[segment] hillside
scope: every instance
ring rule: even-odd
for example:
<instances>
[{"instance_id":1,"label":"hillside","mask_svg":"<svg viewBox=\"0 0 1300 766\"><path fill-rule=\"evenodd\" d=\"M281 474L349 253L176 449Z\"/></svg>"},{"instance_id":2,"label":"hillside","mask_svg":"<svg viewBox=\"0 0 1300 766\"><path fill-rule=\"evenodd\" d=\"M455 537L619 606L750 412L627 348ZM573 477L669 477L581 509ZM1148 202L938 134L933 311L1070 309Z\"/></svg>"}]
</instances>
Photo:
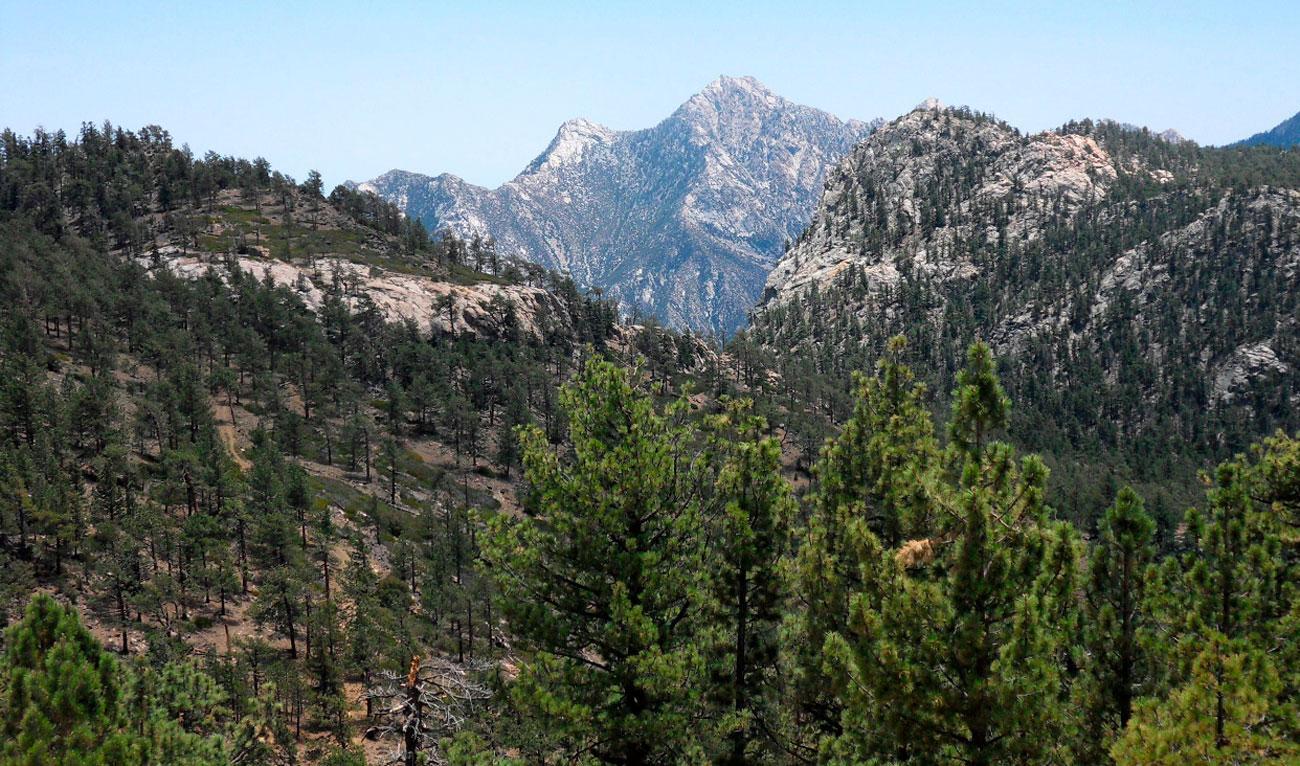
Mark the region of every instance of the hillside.
<instances>
[{"instance_id":1,"label":"hillside","mask_svg":"<svg viewBox=\"0 0 1300 766\"><path fill-rule=\"evenodd\" d=\"M550 145L513 180L491 191L446 174L434 178L397 169L357 186L390 200L434 231L447 228L464 238L493 238L501 253L570 274L581 285L601 289L628 314L654 316L673 327L726 336L742 325L773 263L807 223L827 171L873 127L785 101L751 78L721 77L694 96L654 128L621 133L579 118L562 125Z\"/></svg>"},{"instance_id":2,"label":"hillside","mask_svg":"<svg viewBox=\"0 0 1300 766\"><path fill-rule=\"evenodd\" d=\"M868 368L893 334L907 335L938 391L949 389L967 343L985 338L1002 358L1008 389L1019 403L1011 430L1020 443L1053 454L1109 455L1125 467L1120 474L1148 481L1167 478L1180 459L1229 454L1276 427L1295 428L1300 358L1300 161L1284 151L1208 149L1110 123L1080 122L1031 137L985 115L929 103L879 129L832 172L813 223L775 268L754 316L749 338L781 355L808 356L820 372L843 378L853 369Z\"/></svg>"},{"instance_id":3,"label":"hillside","mask_svg":"<svg viewBox=\"0 0 1300 766\"><path fill-rule=\"evenodd\" d=\"M326 197L314 172L301 184L257 160L191 155L161 130L86 126L78 135L0 135L0 613L0 763L225 766L517 763L777 763L980 763L1147 764L1163 754L1209 753L1211 762L1294 761L1300 684L1295 595L1300 442L1278 434L1180 489L1199 506L1179 518L1166 485L1147 508L1133 488L1110 487L1081 505L1075 483L1052 485L1047 461L1003 439L1023 440L989 345L970 343L954 376L942 365L956 330L945 328L991 259L967 243L990 205L1016 226L1005 251L1046 265L1019 285L1026 298L1080 296L1066 267L1110 251L1092 240L1122 236L1124 259L1105 273L1146 307L1189 278L1226 331L1279 294L1231 291L1193 266L1229 253L1278 286L1291 279L1290 192L1276 154L1215 155L1103 124L1026 138L989 118L927 106L866 143L830 189L854 178L873 190L877 155L910 204L873 232L828 208L794 251L856 231L846 258L899 244L920 265L894 264L901 281L877 286L834 264L767 301L765 320L801 306L826 324L790 323L765 346L742 334L722 353L685 333L616 323L613 304L580 293L572 281L503 257L485 243L429 234L389 202L342 186ZM889 339L876 360L835 334L832 323L899 291L914 270L926 273L932 305L901 327L920 340ZM1279 330L1249 347L1231 373L1206 380L1236 406L1289 351ZM1060 327L1050 313L1022 334L1014 321L999 342L1023 396L1023 346ZM894 329L888 308L851 327L856 342ZM831 360L872 365L844 395ZM1043 366L1061 397L1074 396L1075 370ZM954 381L949 399L937 400L918 375ZM1145 441L1154 470L1181 455ZM1027 168L1034 178L990 176L979 168ZM1188 201L1170 213L1155 205L1174 189ZM932 240L966 262L923 255ZM1069 258L1046 249L1070 241Z\"/></svg>"},{"instance_id":4,"label":"hillside","mask_svg":"<svg viewBox=\"0 0 1300 766\"><path fill-rule=\"evenodd\" d=\"M474 569L473 512L517 512L520 454L511 429L530 422L559 434L558 388L586 355L625 355L659 334L616 324L614 306L580 293L570 280L453 237L433 239L382 199L340 188L325 197L314 174L301 184L256 161L219 156L193 157L156 126L136 131L88 125L78 134L0 135L0 558L0 612L8 626L36 590L71 605L96 639L125 657L149 656L174 673L201 675L183 704L210 705L201 727L174 736L225 736L212 752L158 758L184 764L316 762L339 745L354 743L378 760L379 744L365 741L362 697L385 669L403 668L413 652L496 657L501 647L485 584ZM669 339L661 375L705 348ZM219 690L202 674L230 670Z\"/></svg>"}]
</instances>

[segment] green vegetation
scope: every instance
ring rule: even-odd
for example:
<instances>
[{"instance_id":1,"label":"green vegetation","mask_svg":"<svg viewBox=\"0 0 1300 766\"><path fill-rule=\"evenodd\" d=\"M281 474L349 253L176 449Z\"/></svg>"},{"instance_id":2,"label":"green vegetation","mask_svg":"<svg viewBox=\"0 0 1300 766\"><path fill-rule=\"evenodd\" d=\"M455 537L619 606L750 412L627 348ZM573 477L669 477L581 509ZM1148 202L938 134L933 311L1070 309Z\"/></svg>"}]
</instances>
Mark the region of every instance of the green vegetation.
<instances>
[{"instance_id":1,"label":"green vegetation","mask_svg":"<svg viewBox=\"0 0 1300 766\"><path fill-rule=\"evenodd\" d=\"M527 519L496 519L488 556L510 630L524 643L510 708L526 722L505 740L535 762L554 762L576 752L600 763L656 762L1005 763L1290 762L1297 730L1293 632L1300 613L1294 535L1280 511L1292 494L1300 442L1282 437L1219 468L1204 512L1189 510L1181 548L1158 554L1152 544L1154 525L1134 491L1124 487L1104 519L1101 538L1089 544L1050 507L1044 463L1001 442L1010 411L987 346L973 345L959 377L945 445L930 427L920 386L898 359L905 346L896 340L874 377L860 380L856 413L823 451L817 466L818 487L787 544L771 525L794 510L762 426L745 423L717 450L708 423L679 424L680 402L660 410L630 372L593 361L568 390L572 451L565 461L534 431L525 437L531 503ZM786 577L753 580L766 585L752 612L738 610L737 572L768 572L776 554L786 559ZM747 672L707 661L719 649L732 662L754 662ZM753 655L734 650L743 635L755 636ZM774 631L782 611L788 628Z\"/></svg>"},{"instance_id":2,"label":"green vegetation","mask_svg":"<svg viewBox=\"0 0 1300 766\"><path fill-rule=\"evenodd\" d=\"M380 201L339 190L344 209L258 163L210 156L196 161L155 128L134 133L87 126L76 142L42 134L29 141L6 132L0 174L0 329L0 557L0 604L9 622L38 582L68 595L115 651L165 663L195 650L209 658L205 675L268 727L266 762L321 756L353 739L346 683L372 684L383 670L401 671L413 655L452 651L461 662L496 653L502 642L488 581L479 575L474 510L500 504L474 476L510 472L520 455L496 446L513 426L533 421L558 434L557 385L582 354L602 348L613 329L613 307L582 295L565 279L493 262L484 243L426 237ZM336 283L315 313L289 288L259 280L227 262L190 281L141 265L158 245L194 242L193 222L205 216L228 228L284 220L295 210L316 216L318 229L295 223L295 259L310 239L365 242L382 258L421 273L464 283L526 279L554 290L554 312L538 318L540 334L525 333L507 306L496 336L420 332L411 325L390 322L366 299L354 306ZM445 450L451 463L429 464L405 445L418 442ZM124 193L79 197L86 182ZM499 276L471 270L476 257Z\"/></svg>"},{"instance_id":3,"label":"green vegetation","mask_svg":"<svg viewBox=\"0 0 1300 766\"><path fill-rule=\"evenodd\" d=\"M254 721L241 715L229 695L204 669L188 661L172 661L159 668L140 664L125 666L105 649L81 626L76 613L42 594L31 600L23 620L7 629L4 655L0 661L4 742L0 747L0 762L7 764L74 764L81 766L139 763L227 764L262 756Z\"/></svg>"},{"instance_id":4,"label":"green vegetation","mask_svg":"<svg viewBox=\"0 0 1300 766\"><path fill-rule=\"evenodd\" d=\"M1300 379L1290 367L1255 374L1229 399L1216 392L1216 369L1241 347L1265 340L1286 359L1297 344L1295 317L1300 308L1300 284L1290 262L1298 242L1294 202L1268 198L1300 187L1300 153L1270 147L1219 149L1174 142L1111 122L1070 122L1058 132L1096 140L1120 173L1105 195L1073 206L1062 200L1018 197L1014 186L999 199L976 196L998 154L977 137L990 118L950 109L932 126L938 141L953 142L915 192L920 209L913 214L895 209L893 178L864 163L833 204L841 221L835 239L870 263L877 256L899 272L899 282L883 288L860 263L851 263L837 280L757 312L752 325L734 345L758 367L771 367L814 408L843 417L853 371L872 368L896 334L911 340L907 357L937 396L930 407L941 420L968 344L982 338L1010 345L999 362L1004 384L1017 405L1010 415L1009 434L1018 446L1042 453L1052 467L1057 509L1088 532L1123 483L1142 490L1166 542L1194 494L1196 472L1207 463L1227 459L1270 431L1300 429L1294 401ZM1158 281L1149 291L1112 291L1110 302L1090 303L1121 255L1136 248ZM972 266L967 277L945 279L917 261L920 249ZM1165 238L1212 212L1203 233L1190 241ZM1011 344L1006 336L1023 325L1034 328ZM942 151L918 139L913 154ZM1031 227L1036 235L1027 239L1017 226Z\"/></svg>"},{"instance_id":5,"label":"green vegetation","mask_svg":"<svg viewBox=\"0 0 1300 766\"><path fill-rule=\"evenodd\" d=\"M705 571L700 530L699 460L690 453L690 435L681 421L683 402L659 412L648 397L636 394L627 374L608 363L593 363L564 396L574 457L562 465L537 427L522 432L532 512L539 520L508 525L499 516L485 557L501 591L504 614L513 633L532 651L512 689L521 713L535 717L551 742L565 742L603 762L652 763L687 759L693 750L692 715L704 661L692 639L703 611L700 601Z\"/></svg>"},{"instance_id":6,"label":"green vegetation","mask_svg":"<svg viewBox=\"0 0 1300 766\"><path fill-rule=\"evenodd\" d=\"M1205 480L1178 490L1198 505L1163 531L1139 492L1116 485L1094 530L1061 510L1046 458L1026 453L1016 401L987 345L970 343L949 377L910 368L927 349L891 336L846 398L792 362L774 376L745 338L723 359L687 335L615 327L612 308L557 277L521 275L557 296L537 335L505 320L496 335L417 330L331 288L314 312L293 291L232 268L185 279L139 262L209 206L227 221L256 225L244 207L262 199L267 220L315 206L321 230L352 231L386 257L453 279L491 246L419 234L372 197L290 182L256 162L186 156L158 132L87 129L78 140L4 135L0 188L0 612L9 626L0 649L0 763L356 764L375 748L394 749L403 763L759 764L1294 763L1300 730L1300 442L1281 433L1227 457ZM943 412L922 379L949 381Z\"/></svg>"}]
</instances>

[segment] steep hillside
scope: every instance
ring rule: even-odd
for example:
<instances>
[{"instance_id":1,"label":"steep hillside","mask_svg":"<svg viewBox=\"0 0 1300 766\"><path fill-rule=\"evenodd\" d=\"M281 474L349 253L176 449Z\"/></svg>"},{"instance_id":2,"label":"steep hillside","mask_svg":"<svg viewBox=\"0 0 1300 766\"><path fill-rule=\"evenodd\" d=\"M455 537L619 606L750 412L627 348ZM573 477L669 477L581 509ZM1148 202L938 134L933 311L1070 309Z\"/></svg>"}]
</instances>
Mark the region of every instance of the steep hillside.
<instances>
[{"instance_id":1,"label":"steep hillside","mask_svg":"<svg viewBox=\"0 0 1300 766\"><path fill-rule=\"evenodd\" d=\"M1028 136L988 116L928 103L880 129L833 171L811 226L775 268L754 317L751 338L779 353L795 349L831 375L869 366L892 334L905 333L936 376L936 390L947 391L968 341L984 337L1004 359L1009 389L1020 404L1012 424L1016 436L1032 447L1058 453L1121 450L1139 471L1157 475L1165 468L1147 456L1159 444L1161 455L1202 455L1240 449L1248 439L1279 426L1294 428L1300 361L1300 161L1278 150L1214 150L1109 123L1071 123L1060 130Z\"/></svg>"},{"instance_id":2,"label":"steep hillside","mask_svg":"<svg viewBox=\"0 0 1300 766\"><path fill-rule=\"evenodd\" d=\"M653 315L673 326L725 335L739 327L783 247L805 228L827 171L873 128L858 121L843 122L826 113L786 101L751 78L722 77L708 86L655 127L635 132L616 132L580 118L564 123L547 149L511 182L490 191L449 175L433 177L395 170L358 186L392 201L433 230L448 228L463 237L493 237L502 253L570 273L580 284L604 289L627 313Z\"/></svg>"},{"instance_id":3,"label":"steep hillside","mask_svg":"<svg viewBox=\"0 0 1300 766\"><path fill-rule=\"evenodd\" d=\"M530 422L559 433L558 387L582 357L631 347L639 337L634 328L615 328L613 305L580 294L570 281L453 238L431 239L387 202L341 188L325 198L314 175L301 185L258 162L213 155L195 159L158 127L132 131L87 125L79 134L0 135L0 489L0 619L7 625L36 589L73 606L98 640L123 655L146 656L169 676L198 673L205 718L177 724L212 741L203 755L158 756L149 762L199 764L317 762L344 744L380 759L380 751L359 737L369 723L361 697L383 670L404 668L413 652L435 655L451 648L465 659L499 654L486 585L473 570L471 506L486 512L515 510L519 455L511 428ZM220 686L202 673L222 666Z\"/></svg>"}]
</instances>

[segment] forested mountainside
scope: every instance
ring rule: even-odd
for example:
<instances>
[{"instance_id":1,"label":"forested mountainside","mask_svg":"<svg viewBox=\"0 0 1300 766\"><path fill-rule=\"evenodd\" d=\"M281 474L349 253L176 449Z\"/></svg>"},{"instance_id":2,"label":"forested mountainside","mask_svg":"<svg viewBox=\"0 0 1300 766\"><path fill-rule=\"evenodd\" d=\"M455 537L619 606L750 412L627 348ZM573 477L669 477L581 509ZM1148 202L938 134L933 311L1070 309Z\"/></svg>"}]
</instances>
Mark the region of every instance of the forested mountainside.
<instances>
[{"instance_id":1,"label":"forested mountainside","mask_svg":"<svg viewBox=\"0 0 1300 766\"><path fill-rule=\"evenodd\" d=\"M1074 453L1121 466L1123 474L1145 481L1169 475L1179 462L1229 455L1276 428L1296 429L1300 353L1300 155L1272 148L1210 149L1110 123L1078 122L1030 137L988 116L929 103L879 129L832 172L814 222L772 272L748 340L805 360L810 371L844 380L853 369L867 369L896 333L908 336L917 366L929 372L935 391L948 391L970 341L983 337L999 355L1009 392L1017 402L1010 431L1019 445L1059 456Z\"/></svg>"},{"instance_id":2,"label":"forested mountainside","mask_svg":"<svg viewBox=\"0 0 1300 766\"><path fill-rule=\"evenodd\" d=\"M1269 130L1255 134L1239 142L1234 146L1248 146L1269 145L1287 148L1300 144L1300 112Z\"/></svg>"},{"instance_id":3,"label":"forested mountainside","mask_svg":"<svg viewBox=\"0 0 1300 766\"><path fill-rule=\"evenodd\" d=\"M124 655L150 658L150 669L131 683L168 686L195 719L185 735L148 756L150 764L314 761L334 743L354 740L360 696L378 683L381 668L404 669L411 655L453 648L460 659L475 658L501 644L476 570L470 509L515 508L519 453L511 428L532 421L557 438L564 430L557 388L584 355L651 351L659 375L694 364L704 345L656 330L617 326L614 304L585 296L566 278L500 256L484 243L430 236L389 202L340 187L326 198L316 173L300 184L258 161L193 155L157 127L131 131L87 125L79 134L0 135L0 380L0 610L9 624L35 588L74 604L96 638ZM6 763L62 763L59 747L89 740L59 732L89 710L57 711L53 733L21 719L14 702L6 710ZM47 604L42 620L66 625ZM11 682L4 694L27 694Z\"/></svg>"},{"instance_id":4,"label":"forested mountainside","mask_svg":"<svg viewBox=\"0 0 1300 766\"><path fill-rule=\"evenodd\" d=\"M0 134L0 606L0 764L329 764L1003 764L1294 763L1300 754L1300 442L1279 432L1206 473L1179 525L1159 524L1138 493L1122 487L1082 526L1061 518L1045 461L1012 445L1014 411L989 344L973 342L962 354L944 409L921 381L937 335L889 338L844 399L805 357L779 356L744 337L722 353L685 334L616 324L613 304L581 294L569 280L501 258L485 243L430 236L389 202L342 187L325 197L315 173L301 184L254 160L192 155L161 130L85 126L78 136Z\"/></svg>"},{"instance_id":5,"label":"forested mountainside","mask_svg":"<svg viewBox=\"0 0 1300 766\"><path fill-rule=\"evenodd\" d=\"M513 180L491 191L450 175L430 176L395 170L359 185L391 201L435 231L446 227L465 239L493 237L500 252L568 273L583 286L603 289L628 315L656 317L674 327L726 337L741 326L785 244L803 231L820 194L826 172L870 132L872 125L852 120L844 122L824 112L790 103L751 78L722 77L694 96L655 128L621 133L579 118L565 123L545 151Z\"/></svg>"}]
</instances>

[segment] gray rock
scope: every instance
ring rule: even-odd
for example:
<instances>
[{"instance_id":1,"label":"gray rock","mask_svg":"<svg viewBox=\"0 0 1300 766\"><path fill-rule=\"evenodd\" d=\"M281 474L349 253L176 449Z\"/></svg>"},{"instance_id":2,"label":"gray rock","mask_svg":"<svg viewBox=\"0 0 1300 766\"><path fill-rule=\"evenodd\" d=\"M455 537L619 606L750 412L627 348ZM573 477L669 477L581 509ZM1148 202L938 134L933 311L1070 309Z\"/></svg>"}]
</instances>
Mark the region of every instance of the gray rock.
<instances>
[{"instance_id":1,"label":"gray rock","mask_svg":"<svg viewBox=\"0 0 1300 766\"><path fill-rule=\"evenodd\" d=\"M570 273L579 284L601 289L618 300L625 313L654 315L675 327L725 335L740 327L786 244L805 228L822 190L827 171L874 129L874 124L847 120L782 99L751 78L722 77L688 100L663 122L647 130L620 132L578 118L564 123L547 149L513 180L493 190L475 186L449 174L430 177L397 169L357 186L391 200L435 230L447 227L462 236L493 237L502 253Z\"/></svg>"},{"instance_id":2,"label":"gray rock","mask_svg":"<svg viewBox=\"0 0 1300 766\"><path fill-rule=\"evenodd\" d=\"M913 268L942 280L970 277L975 265L949 251L950 244L988 229L996 236L986 212L999 205L1007 212L1006 236L1030 241L1037 236L1046 215L1068 214L1103 197L1119 171L1115 161L1090 137L1049 133L1027 137L992 119L975 119L928 99L911 112L879 129L851 153L828 177L826 192L809 228L768 277L763 304L779 303L812 286L824 288L853 265L866 270L876 287L894 287L900 275L895 263L905 255ZM932 228L921 221L931 191L944 183L955 166L975 177L974 188Z\"/></svg>"},{"instance_id":3,"label":"gray rock","mask_svg":"<svg viewBox=\"0 0 1300 766\"><path fill-rule=\"evenodd\" d=\"M756 337L778 354L796 348L849 353L868 336L876 341L898 331L940 338L963 310L981 318L969 333L986 340L1007 360L1033 360L1032 373L1063 387L1072 384L1075 360L1087 359L1107 385L1136 387L1151 407L1163 407L1171 373L1178 371L1184 397L1192 379L1205 382L1205 397L1217 405L1284 398L1300 365L1296 295L1300 295L1300 190L1277 186L1233 187L1200 179L1193 151L1174 162L1158 147L1134 152L1112 131L1062 130L1027 136L996 120L928 103L880 128L830 173L823 198L807 231L775 266L753 318ZM939 362L955 367L961 360L946 357ZM908 314L898 308L909 295Z\"/></svg>"}]
</instances>

